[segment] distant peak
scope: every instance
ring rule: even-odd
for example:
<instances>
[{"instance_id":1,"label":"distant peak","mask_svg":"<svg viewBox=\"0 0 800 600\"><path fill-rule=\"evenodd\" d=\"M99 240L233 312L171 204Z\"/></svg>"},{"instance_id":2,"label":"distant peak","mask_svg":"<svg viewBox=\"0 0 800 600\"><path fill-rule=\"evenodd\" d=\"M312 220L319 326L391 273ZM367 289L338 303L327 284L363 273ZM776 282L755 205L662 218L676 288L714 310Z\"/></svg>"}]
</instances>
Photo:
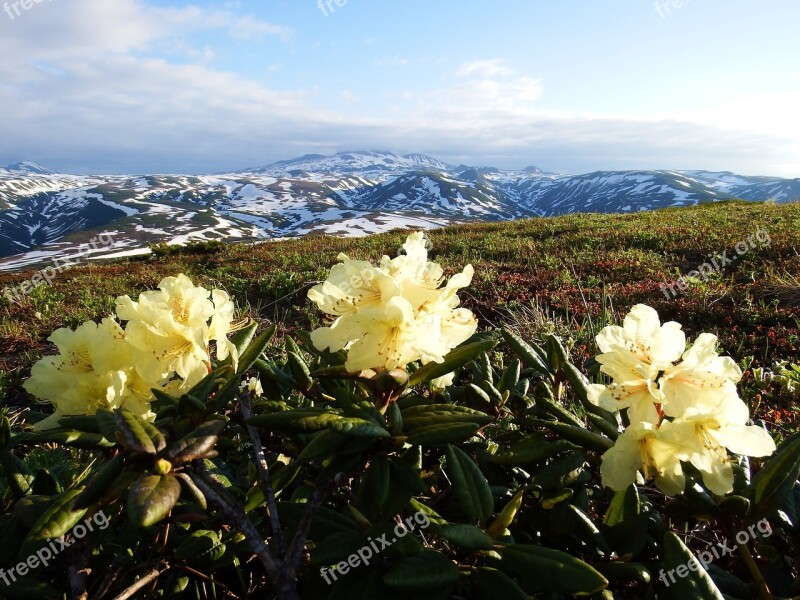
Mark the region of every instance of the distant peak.
<instances>
[{"instance_id":1,"label":"distant peak","mask_svg":"<svg viewBox=\"0 0 800 600\"><path fill-rule=\"evenodd\" d=\"M54 174L54 172L36 163L28 161L22 161L5 167L5 170L12 172L18 173L31 174L50 175Z\"/></svg>"}]
</instances>

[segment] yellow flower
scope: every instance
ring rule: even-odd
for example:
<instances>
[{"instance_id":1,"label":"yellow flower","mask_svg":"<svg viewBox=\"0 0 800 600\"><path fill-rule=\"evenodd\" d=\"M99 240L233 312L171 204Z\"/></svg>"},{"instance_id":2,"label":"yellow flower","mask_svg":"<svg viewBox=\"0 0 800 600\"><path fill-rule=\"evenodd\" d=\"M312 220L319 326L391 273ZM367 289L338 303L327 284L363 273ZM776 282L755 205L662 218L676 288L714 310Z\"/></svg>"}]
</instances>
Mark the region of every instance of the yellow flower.
<instances>
[{"instance_id":1,"label":"yellow flower","mask_svg":"<svg viewBox=\"0 0 800 600\"><path fill-rule=\"evenodd\" d=\"M596 338L598 345L603 353L597 357L602 372L612 378L613 383L604 390L594 389L592 395L595 402L609 410L616 411L627 409L630 422L646 422L658 424L660 416L655 405L663 403L663 396L656 383L659 374L679 359L685 350L686 339L679 323L671 322L661 325L657 312L649 306L635 305L626 317L622 327L610 326L603 329Z\"/></svg>"},{"instance_id":2,"label":"yellow flower","mask_svg":"<svg viewBox=\"0 0 800 600\"><path fill-rule=\"evenodd\" d=\"M684 353L682 362L666 370L659 383L664 397L664 413L669 416L680 417L696 414L707 413L732 401L734 406L744 406L745 421L748 409L740 402L736 385L742 377L741 370L731 357L720 357L716 351L717 337L711 334L704 333L698 337L693 346Z\"/></svg>"},{"instance_id":3,"label":"yellow flower","mask_svg":"<svg viewBox=\"0 0 800 600\"><path fill-rule=\"evenodd\" d=\"M767 431L755 425L747 426L748 411L746 406L740 401L726 403L727 410L713 415L694 415L687 418L664 422L661 428L664 436L672 441L676 448L676 454L682 460L690 462L701 472L704 484L715 494L724 495L733 491L734 477L731 460L728 451L745 456L762 457L771 455L776 449L775 443Z\"/></svg>"},{"instance_id":4,"label":"yellow flower","mask_svg":"<svg viewBox=\"0 0 800 600\"><path fill-rule=\"evenodd\" d=\"M677 495L683 492L685 485L685 478L680 461L679 447L656 426L650 423L638 423L630 427L620 435L613 447L603 454L601 466L601 475L603 484L616 491L622 491L637 480L640 471L646 480L654 479L658 488L668 495Z\"/></svg>"},{"instance_id":5,"label":"yellow flower","mask_svg":"<svg viewBox=\"0 0 800 600\"><path fill-rule=\"evenodd\" d=\"M235 310L235 306L227 293L221 290L213 289L211 295L214 308L214 312L211 319L208 336L210 340L216 342L216 352L217 360L224 360L229 356L231 356L234 369L238 369L238 361L239 357L237 348L228 338L229 333L234 329L232 325L234 318Z\"/></svg>"},{"instance_id":6,"label":"yellow flower","mask_svg":"<svg viewBox=\"0 0 800 600\"><path fill-rule=\"evenodd\" d=\"M147 380L155 380L167 377L173 372L185 380L205 366L207 372L209 360L208 347L210 336L208 321L214 314L214 306L209 297L209 292L201 287L195 287L187 277L182 275L166 278L159 285L159 291L142 292L137 303L127 296L117 298L117 314L120 319L128 322L125 329L126 336L132 345L141 351L141 357L136 366L140 374Z\"/></svg>"},{"instance_id":7,"label":"yellow flower","mask_svg":"<svg viewBox=\"0 0 800 600\"><path fill-rule=\"evenodd\" d=\"M351 260L346 254L340 254L337 259L341 262L332 268L327 280L309 290L308 297L324 313L333 316L341 316L355 313L359 309L372 308L381 304L384 297L399 294L393 279L366 261Z\"/></svg>"},{"instance_id":8,"label":"yellow flower","mask_svg":"<svg viewBox=\"0 0 800 600\"><path fill-rule=\"evenodd\" d=\"M53 415L37 424L37 429L46 429L58 426L58 421L62 416L83 415L92 415L99 409L127 408L144 417L152 416L149 405L150 389L161 382L142 381L130 366L135 363L138 353L126 340L120 327L113 319L107 318L99 325L91 321L84 323L74 331L67 329L59 329L48 338L57 346L60 354L42 359L33 366L31 378L24 383L24 388L35 397L53 404L55 411Z\"/></svg>"},{"instance_id":9,"label":"yellow flower","mask_svg":"<svg viewBox=\"0 0 800 600\"><path fill-rule=\"evenodd\" d=\"M472 266L467 266L462 273L455 276L442 288L444 280L443 270L439 265L429 262L424 234L416 233L409 236L404 246L405 254L392 258L384 255L379 268L366 262L350 260L346 255L339 255L340 264L333 267L327 280L309 291L308 297L324 312L337 318L331 326L312 331L312 340L316 347L333 351L348 350L347 369L352 372L365 370L403 368L411 362L442 362L447 353L470 337L477 330L477 321L470 311L459 308L458 290L469 285L473 274Z\"/></svg>"},{"instance_id":10,"label":"yellow flower","mask_svg":"<svg viewBox=\"0 0 800 600\"><path fill-rule=\"evenodd\" d=\"M420 350L419 328L411 305L403 298L395 296L379 307L358 310L357 314L340 318L332 327L319 329L312 333L312 340L318 348L330 348L334 352L348 346L348 356L345 367L352 373L375 368L390 369L402 367L419 358Z\"/></svg>"}]
</instances>

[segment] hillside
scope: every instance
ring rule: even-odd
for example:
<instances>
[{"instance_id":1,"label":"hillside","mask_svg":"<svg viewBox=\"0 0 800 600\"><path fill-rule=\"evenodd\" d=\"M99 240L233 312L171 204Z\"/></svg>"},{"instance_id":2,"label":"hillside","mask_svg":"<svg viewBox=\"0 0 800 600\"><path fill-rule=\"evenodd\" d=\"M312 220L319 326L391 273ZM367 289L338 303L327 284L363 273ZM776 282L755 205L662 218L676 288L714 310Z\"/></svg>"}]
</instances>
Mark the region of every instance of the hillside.
<instances>
[{"instance_id":1,"label":"hillside","mask_svg":"<svg viewBox=\"0 0 800 600\"><path fill-rule=\"evenodd\" d=\"M579 361L592 352L592 332L597 329L605 303L616 318L640 301L654 306L665 319L675 319L694 335L701 330L718 332L724 351L740 359L752 354L756 365L770 366L776 359L796 359L800 345L800 204L777 205L728 202L703 206L624 215L577 214L559 217L449 227L431 232L434 257L445 265L474 264L477 273L464 302L478 314L484 327L507 323L538 336L551 328L575 341L573 351ZM87 318L97 319L112 311L114 297L153 288L162 277L184 271L199 283L226 288L237 300L241 309L262 321L276 321L284 331L310 328L319 319L305 298L305 291L325 274L340 252L363 258L396 253L404 236L400 231L356 239L319 236L255 245L216 245L167 255L125 259L80 267L61 273L50 286L41 286L17 303L0 298L0 344L5 348L0 363L0 393L19 399L19 380L47 345L46 338L56 327L75 326ZM735 246L760 230L768 233L770 244L752 249L718 273L689 287L685 294L669 300L658 286L696 268L714 254L736 255ZM0 287L17 285L32 274L0 274Z\"/></svg>"},{"instance_id":2,"label":"hillside","mask_svg":"<svg viewBox=\"0 0 800 600\"><path fill-rule=\"evenodd\" d=\"M550 216L579 212L615 213L694 205L736 198L755 201L791 202L800 198L800 180L769 177L749 177L727 172L657 170L645 171L601 171L585 174L558 175L532 167L519 171L463 165L453 166L421 153L400 156L387 152L344 152L331 156L311 155L230 173L200 175L160 174L93 176L58 174L34 163L20 163L0 170L0 269L13 270L70 255L98 234L113 235L113 248L100 248L96 254L107 255L147 251L147 243L216 240L234 242L323 234L361 236L402 228L435 228L458 223L511 220L535 216Z\"/></svg>"}]
</instances>

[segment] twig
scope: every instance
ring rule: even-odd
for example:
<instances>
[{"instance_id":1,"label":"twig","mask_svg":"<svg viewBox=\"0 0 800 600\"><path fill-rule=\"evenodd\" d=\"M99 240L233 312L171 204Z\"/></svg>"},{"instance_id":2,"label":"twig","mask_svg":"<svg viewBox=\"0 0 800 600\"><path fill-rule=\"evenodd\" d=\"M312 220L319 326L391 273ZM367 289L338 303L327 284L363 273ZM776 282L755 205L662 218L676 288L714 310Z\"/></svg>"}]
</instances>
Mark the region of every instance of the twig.
<instances>
[{"instance_id":1,"label":"twig","mask_svg":"<svg viewBox=\"0 0 800 600\"><path fill-rule=\"evenodd\" d=\"M214 508L225 517L230 524L244 534L251 549L256 555L269 574L277 583L281 578L281 566L273 557L268 547L256 528L228 492L212 475L203 463L198 463L194 470L198 476L194 481Z\"/></svg>"},{"instance_id":2,"label":"twig","mask_svg":"<svg viewBox=\"0 0 800 600\"><path fill-rule=\"evenodd\" d=\"M116 556L110 568L108 568L106 574L103 579L96 594L92 595L93 600L101 600L109 591L122 570L121 567L124 561L120 556Z\"/></svg>"},{"instance_id":3,"label":"twig","mask_svg":"<svg viewBox=\"0 0 800 600\"><path fill-rule=\"evenodd\" d=\"M760 600L771 600L773 597L766 582L747 545L739 543L738 540L736 542L740 555L754 580Z\"/></svg>"},{"instance_id":4,"label":"twig","mask_svg":"<svg viewBox=\"0 0 800 600\"><path fill-rule=\"evenodd\" d=\"M169 570L169 566L165 563L163 563L152 570L132 585L127 588L120 594L113 599L116 600L126 600L132 597L140 590L150 583L157 579L160 575Z\"/></svg>"},{"instance_id":5,"label":"twig","mask_svg":"<svg viewBox=\"0 0 800 600\"><path fill-rule=\"evenodd\" d=\"M293 577L299 567L302 557L302 553L309 534L312 519L334 487L334 483L330 482L316 490L307 504L307 508L300 522L296 533L292 541L286 554L285 561L289 577Z\"/></svg>"},{"instance_id":6,"label":"twig","mask_svg":"<svg viewBox=\"0 0 800 600\"><path fill-rule=\"evenodd\" d=\"M285 543L278 515L276 499L270 476L268 464L263 449L263 445L257 427L246 425L254 450L256 462L261 479L261 484L267 505L268 517L278 554L283 555L285 551ZM241 412L245 420L249 419L252 415L250 392L246 391L241 396Z\"/></svg>"},{"instance_id":7,"label":"twig","mask_svg":"<svg viewBox=\"0 0 800 600\"><path fill-rule=\"evenodd\" d=\"M215 580L211 577L200 572L188 566L184 565L181 568L195 576L210 582L212 584L220 587L225 593L227 595L234 598L237 598L236 594L231 591L228 587L220 582Z\"/></svg>"}]
</instances>

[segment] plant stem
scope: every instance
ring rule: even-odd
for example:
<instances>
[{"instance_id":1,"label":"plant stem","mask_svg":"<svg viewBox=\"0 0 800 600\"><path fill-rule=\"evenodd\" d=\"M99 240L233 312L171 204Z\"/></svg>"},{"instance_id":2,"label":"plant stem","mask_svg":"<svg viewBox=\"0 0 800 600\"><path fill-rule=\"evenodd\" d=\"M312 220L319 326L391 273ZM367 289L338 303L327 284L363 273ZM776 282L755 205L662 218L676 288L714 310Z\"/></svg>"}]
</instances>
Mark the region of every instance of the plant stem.
<instances>
[{"instance_id":1,"label":"plant stem","mask_svg":"<svg viewBox=\"0 0 800 600\"><path fill-rule=\"evenodd\" d=\"M770 591L768 586L759 568L746 544L742 544L737 541L736 543L741 557L745 563L753 578L758 590L759 598L762 600L772 600L773 596Z\"/></svg>"},{"instance_id":2,"label":"plant stem","mask_svg":"<svg viewBox=\"0 0 800 600\"><path fill-rule=\"evenodd\" d=\"M261 479L261 484L267 505L268 517L278 554L282 555L285 551L285 542L279 520L275 495L270 476L268 464L263 449L263 445L257 428L247 425L246 427L254 449L255 460ZM244 392L241 397L241 412L245 420L249 419L252 415L250 392Z\"/></svg>"},{"instance_id":3,"label":"plant stem","mask_svg":"<svg viewBox=\"0 0 800 600\"><path fill-rule=\"evenodd\" d=\"M281 578L281 567L271 554L269 549L257 529L247 517L244 512L229 493L213 476L202 463L198 463L196 467L197 477L192 479L213 507L226 518L229 523L243 533L251 549L265 568L270 577L277 583Z\"/></svg>"},{"instance_id":4,"label":"plant stem","mask_svg":"<svg viewBox=\"0 0 800 600\"><path fill-rule=\"evenodd\" d=\"M136 593L147 585L155 580L163 573L170 568L163 562L160 566L155 568L126 589L120 594L113 599L116 600L126 600L133 597Z\"/></svg>"}]
</instances>

